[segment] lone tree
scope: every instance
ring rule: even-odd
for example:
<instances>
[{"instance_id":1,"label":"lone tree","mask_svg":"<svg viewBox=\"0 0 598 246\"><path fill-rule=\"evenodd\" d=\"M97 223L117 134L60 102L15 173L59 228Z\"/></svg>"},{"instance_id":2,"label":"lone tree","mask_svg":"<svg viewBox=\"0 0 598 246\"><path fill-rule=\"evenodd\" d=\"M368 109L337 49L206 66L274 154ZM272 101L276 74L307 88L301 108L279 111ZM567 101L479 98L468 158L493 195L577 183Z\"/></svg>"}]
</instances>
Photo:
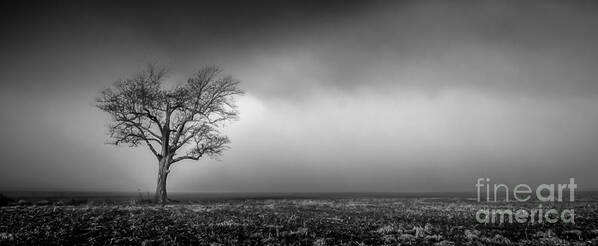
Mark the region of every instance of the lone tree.
<instances>
[{"instance_id":1,"label":"lone tree","mask_svg":"<svg viewBox=\"0 0 598 246\"><path fill-rule=\"evenodd\" d=\"M171 165L184 160L198 160L203 157L216 157L220 155L227 149L230 142L229 138L221 134L218 130L225 123L238 117L238 112L234 101L236 97L244 93L239 87L239 81L229 76L221 76L220 69L213 67L204 67L188 79L186 83L168 88L163 84L166 73L165 69L158 69L153 66L149 67L132 78L118 81L110 88L101 91L101 95L96 99L97 107L111 115L112 121L109 127L110 143L117 145L124 144L134 147L145 145L158 160L158 175L155 199L159 203L164 204L167 200L166 181Z\"/></svg>"}]
</instances>

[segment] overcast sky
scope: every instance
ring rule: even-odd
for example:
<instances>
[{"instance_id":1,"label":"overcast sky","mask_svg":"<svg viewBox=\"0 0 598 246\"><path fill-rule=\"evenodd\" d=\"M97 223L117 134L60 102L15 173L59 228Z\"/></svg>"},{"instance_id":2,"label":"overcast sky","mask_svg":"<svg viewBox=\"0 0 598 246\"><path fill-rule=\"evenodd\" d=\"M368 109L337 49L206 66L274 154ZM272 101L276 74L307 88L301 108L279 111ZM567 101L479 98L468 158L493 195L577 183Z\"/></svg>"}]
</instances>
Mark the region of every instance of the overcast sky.
<instances>
[{"instance_id":1,"label":"overcast sky","mask_svg":"<svg viewBox=\"0 0 598 246\"><path fill-rule=\"evenodd\" d=\"M323 5L312 2L207 2L203 3L89 2L18 4L1 5L0 83L0 189L114 191L155 191L157 162L147 149L106 145L108 116L93 106L95 96L114 81L134 75L150 62L170 67L169 83L181 82L203 65L219 65L227 73L240 80L247 94L238 101L242 117L224 130L232 140L231 149L218 161L206 159L175 164L168 180L169 191L204 192L415 191L473 191L476 178L487 177L498 183L565 183L573 176L582 190L598 190L598 37L598 5L591 1L364 1L360 3L332 2Z\"/></svg>"}]
</instances>

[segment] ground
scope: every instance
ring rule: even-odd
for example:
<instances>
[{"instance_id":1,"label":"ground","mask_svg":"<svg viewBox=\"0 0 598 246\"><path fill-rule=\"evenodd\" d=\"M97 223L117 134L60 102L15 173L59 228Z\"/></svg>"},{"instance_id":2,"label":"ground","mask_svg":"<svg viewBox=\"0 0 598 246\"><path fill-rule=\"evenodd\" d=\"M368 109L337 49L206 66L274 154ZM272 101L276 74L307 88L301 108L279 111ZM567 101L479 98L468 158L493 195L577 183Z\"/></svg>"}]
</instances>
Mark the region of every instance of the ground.
<instances>
[{"instance_id":1,"label":"ground","mask_svg":"<svg viewBox=\"0 0 598 246\"><path fill-rule=\"evenodd\" d=\"M575 224L556 223L530 224L509 223L503 224L481 224L476 221L474 213L487 204L480 204L471 199L457 198L429 198L394 198L278 199L246 199L207 201L171 204L164 207L150 204L121 203L93 203L72 205L56 202L29 205L25 204L0 207L0 245L44 245L51 244L72 245L189 245L415 245L598 245L598 201L588 200L565 204L576 211ZM509 207L514 204L491 204L496 207ZM529 202L528 207L537 206Z\"/></svg>"}]
</instances>

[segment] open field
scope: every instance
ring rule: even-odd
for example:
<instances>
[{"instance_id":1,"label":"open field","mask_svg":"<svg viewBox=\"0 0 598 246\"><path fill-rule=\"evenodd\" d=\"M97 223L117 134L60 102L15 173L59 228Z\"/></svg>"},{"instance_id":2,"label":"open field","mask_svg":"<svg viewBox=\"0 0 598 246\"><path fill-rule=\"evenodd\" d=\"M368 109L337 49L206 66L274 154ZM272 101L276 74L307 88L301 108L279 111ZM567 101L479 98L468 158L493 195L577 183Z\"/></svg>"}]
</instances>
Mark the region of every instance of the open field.
<instances>
[{"instance_id":1,"label":"open field","mask_svg":"<svg viewBox=\"0 0 598 246\"><path fill-rule=\"evenodd\" d=\"M151 245L193 244L208 245L427 245L598 245L598 202L593 199L584 199L562 205L575 209L575 224L558 223L526 224L513 223L497 224L479 224L475 218L475 212L487 204L481 204L469 198L459 197L394 197L340 198L268 198L217 199L173 204L162 207L155 205L121 201L115 202L89 201L77 204L60 201L43 202L38 205L13 205L0 207L0 245L24 244ZM492 207L538 206L532 202L522 204L494 203ZM548 208L551 204L542 204Z\"/></svg>"}]
</instances>

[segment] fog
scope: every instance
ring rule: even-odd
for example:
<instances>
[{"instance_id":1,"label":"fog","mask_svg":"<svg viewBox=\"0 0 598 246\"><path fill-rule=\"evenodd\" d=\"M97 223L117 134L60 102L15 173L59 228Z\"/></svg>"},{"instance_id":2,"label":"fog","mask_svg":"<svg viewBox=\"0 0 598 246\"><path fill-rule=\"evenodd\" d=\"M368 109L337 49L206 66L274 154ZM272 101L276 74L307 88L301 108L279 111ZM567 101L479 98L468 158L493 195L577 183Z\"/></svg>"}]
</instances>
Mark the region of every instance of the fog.
<instances>
[{"instance_id":1,"label":"fog","mask_svg":"<svg viewBox=\"0 0 598 246\"><path fill-rule=\"evenodd\" d=\"M96 4L71 2L60 5L6 5L2 23L1 68L3 78L0 87L0 134L5 138L0 149L0 190L154 191L157 162L145 147L106 146L109 117L94 107L93 101L100 91L119 79L130 77L150 62L170 67L169 84L181 82L202 66L215 64L239 80L247 94L238 100L240 119L227 125L224 130L232 140L231 148L218 160L185 161L174 165L167 184L171 192L267 192L368 191L402 192L441 191L473 191L476 178L487 177L498 183L566 183L572 176L581 190L598 190L595 168L598 163L598 84L595 80L598 74L598 10L595 2L503 1L400 1L346 4L342 2L281 4L276 2L207 4L117 3Z\"/></svg>"}]
</instances>

